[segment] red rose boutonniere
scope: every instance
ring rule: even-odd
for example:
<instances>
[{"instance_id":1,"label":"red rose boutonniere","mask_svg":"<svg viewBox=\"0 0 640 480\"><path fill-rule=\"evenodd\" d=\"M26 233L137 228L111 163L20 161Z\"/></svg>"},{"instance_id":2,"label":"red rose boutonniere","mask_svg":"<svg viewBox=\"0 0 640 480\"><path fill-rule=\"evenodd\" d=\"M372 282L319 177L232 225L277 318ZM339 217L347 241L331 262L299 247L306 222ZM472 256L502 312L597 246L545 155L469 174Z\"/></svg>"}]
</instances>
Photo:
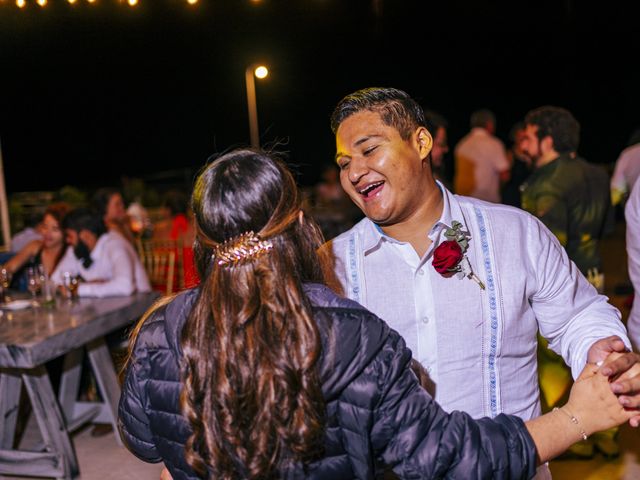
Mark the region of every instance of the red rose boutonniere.
<instances>
[{"instance_id":1,"label":"red rose boutonniere","mask_svg":"<svg viewBox=\"0 0 640 480\"><path fill-rule=\"evenodd\" d=\"M438 273L445 275L452 273L457 274L460 278L465 277L472 279L477 282L481 289L485 289L483 282L476 276L471 267L469 260L465 254L468 248L470 237L468 233L461 230L462 224L457 221L453 221L452 226L445 231L445 236L447 240L443 242L435 249L432 264Z\"/></svg>"}]
</instances>

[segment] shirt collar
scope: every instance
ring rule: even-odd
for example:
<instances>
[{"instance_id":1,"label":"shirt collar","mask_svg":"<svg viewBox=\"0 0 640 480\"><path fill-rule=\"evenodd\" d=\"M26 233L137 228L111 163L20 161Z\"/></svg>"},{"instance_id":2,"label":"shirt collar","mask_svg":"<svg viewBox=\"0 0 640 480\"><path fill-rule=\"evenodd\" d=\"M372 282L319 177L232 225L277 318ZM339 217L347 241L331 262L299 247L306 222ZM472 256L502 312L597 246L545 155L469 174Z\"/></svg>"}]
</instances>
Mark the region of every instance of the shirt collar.
<instances>
[{"instance_id":1,"label":"shirt collar","mask_svg":"<svg viewBox=\"0 0 640 480\"><path fill-rule=\"evenodd\" d=\"M109 235L109 231L101 235L98 239L94 248L90 253L91 258L94 262L100 259L103 254L104 246L107 240L107 236Z\"/></svg>"},{"instance_id":2,"label":"shirt collar","mask_svg":"<svg viewBox=\"0 0 640 480\"><path fill-rule=\"evenodd\" d=\"M466 224L459 203L453 194L447 190L441 182L436 179L436 183L442 194L443 198L443 210L440 218L434 225L428 233L429 238L437 245L442 232L447 228L449 228L454 220L461 222L466 230ZM384 241L399 244L403 243L385 234L380 226L372 221L368 221L365 225L366 227L363 233L363 242L364 254L366 255L375 249Z\"/></svg>"}]
</instances>

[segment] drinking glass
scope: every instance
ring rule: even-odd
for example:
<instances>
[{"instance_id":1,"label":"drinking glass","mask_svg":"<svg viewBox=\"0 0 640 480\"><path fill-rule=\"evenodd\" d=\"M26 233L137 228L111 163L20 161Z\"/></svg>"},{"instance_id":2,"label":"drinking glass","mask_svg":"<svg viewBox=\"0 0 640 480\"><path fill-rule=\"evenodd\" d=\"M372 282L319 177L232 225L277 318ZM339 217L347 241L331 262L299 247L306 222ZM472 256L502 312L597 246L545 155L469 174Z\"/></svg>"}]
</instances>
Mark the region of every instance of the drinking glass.
<instances>
[{"instance_id":1,"label":"drinking glass","mask_svg":"<svg viewBox=\"0 0 640 480\"><path fill-rule=\"evenodd\" d=\"M3 291L3 301L8 302L10 301L8 294L9 287L11 283L12 275L11 271L5 268L0 268L0 285Z\"/></svg>"},{"instance_id":2,"label":"drinking glass","mask_svg":"<svg viewBox=\"0 0 640 480\"><path fill-rule=\"evenodd\" d=\"M64 286L68 292L70 300L74 300L78 298L78 292L79 280L77 276L72 274L69 272L63 272L63 278Z\"/></svg>"},{"instance_id":3,"label":"drinking glass","mask_svg":"<svg viewBox=\"0 0 640 480\"><path fill-rule=\"evenodd\" d=\"M39 305L36 298L38 293L40 289L40 277L37 268L33 267L28 267L27 272L27 286L32 295L32 305L37 306Z\"/></svg>"}]
</instances>

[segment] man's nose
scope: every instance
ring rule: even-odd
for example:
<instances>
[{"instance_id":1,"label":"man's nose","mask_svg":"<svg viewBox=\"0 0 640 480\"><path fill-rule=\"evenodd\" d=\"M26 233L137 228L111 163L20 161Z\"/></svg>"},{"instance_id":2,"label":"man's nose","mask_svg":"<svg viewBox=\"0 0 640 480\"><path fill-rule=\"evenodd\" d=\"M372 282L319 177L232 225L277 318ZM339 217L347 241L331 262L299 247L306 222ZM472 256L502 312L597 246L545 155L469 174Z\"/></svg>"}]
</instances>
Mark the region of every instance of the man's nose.
<instances>
[{"instance_id":1,"label":"man's nose","mask_svg":"<svg viewBox=\"0 0 640 480\"><path fill-rule=\"evenodd\" d=\"M357 158L353 158L349 166L349 179L354 185L358 183L361 179L361 178L367 174L369 169L364 159Z\"/></svg>"}]
</instances>

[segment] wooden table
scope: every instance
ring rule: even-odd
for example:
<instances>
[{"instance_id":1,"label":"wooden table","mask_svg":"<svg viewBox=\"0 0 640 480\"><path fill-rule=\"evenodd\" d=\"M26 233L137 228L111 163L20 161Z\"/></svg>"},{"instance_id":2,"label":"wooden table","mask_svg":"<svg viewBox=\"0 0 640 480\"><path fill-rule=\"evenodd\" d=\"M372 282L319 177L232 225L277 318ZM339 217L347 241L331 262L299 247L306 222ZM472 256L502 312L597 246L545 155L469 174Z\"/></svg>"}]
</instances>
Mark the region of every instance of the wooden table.
<instances>
[{"instance_id":1,"label":"wooden table","mask_svg":"<svg viewBox=\"0 0 640 480\"><path fill-rule=\"evenodd\" d=\"M158 297L156 292L122 297L80 299L73 302L58 299L55 307L28 308L20 311L0 310L0 474L26 475L72 479L80 473L74 448L68 433L88 421L113 424L118 443L117 424L117 411L120 389L113 363L104 339L106 335L137 320ZM42 451L22 451L13 448L22 381L24 382L44 443ZM85 348L103 400L99 402L77 402L83 353ZM66 356L57 399L54 394L44 363L62 355Z\"/></svg>"}]
</instances>

